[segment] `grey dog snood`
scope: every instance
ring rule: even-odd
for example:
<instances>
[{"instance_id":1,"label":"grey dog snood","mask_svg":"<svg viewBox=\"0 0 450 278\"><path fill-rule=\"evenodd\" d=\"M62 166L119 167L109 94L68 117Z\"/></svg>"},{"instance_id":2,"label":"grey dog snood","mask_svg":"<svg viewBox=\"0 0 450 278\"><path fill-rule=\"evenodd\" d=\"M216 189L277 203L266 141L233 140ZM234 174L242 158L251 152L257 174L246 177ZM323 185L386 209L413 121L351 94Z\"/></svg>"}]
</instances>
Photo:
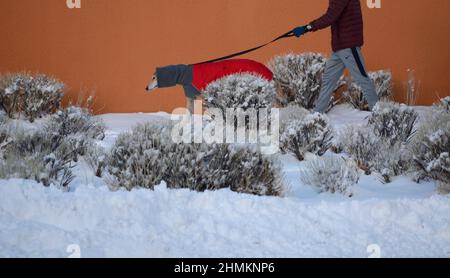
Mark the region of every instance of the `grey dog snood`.
<instances>
[{"instance_id":1,"label":"grey dog snood","mask_svg":"<svg viewBox=\"0 0 450 278\"><path fill-rule=\"evenodd\" d=\"M161 67L156 69L156 74L158 86L160 88L175 87L173 86L179 85L183 86L186 97L193 98L201 94L192 84L193 76L193 67L186 65L171 65L173 66Z\"/></svg>"}]
</instances>

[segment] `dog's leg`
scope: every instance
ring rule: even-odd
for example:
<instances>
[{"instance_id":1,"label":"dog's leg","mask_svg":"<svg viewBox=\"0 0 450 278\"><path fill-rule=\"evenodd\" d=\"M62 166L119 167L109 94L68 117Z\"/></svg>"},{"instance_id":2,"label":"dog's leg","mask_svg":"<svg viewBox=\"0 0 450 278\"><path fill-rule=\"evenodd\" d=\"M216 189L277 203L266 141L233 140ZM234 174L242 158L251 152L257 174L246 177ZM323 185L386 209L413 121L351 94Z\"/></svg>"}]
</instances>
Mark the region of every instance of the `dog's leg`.
<instances>
[{"instance_id":1,"label":"dog's leg","mask_svg":"<svg viewBox=\"0 0 450 278\"><path fill-rule=\"evenodd\" d=\"M195 98L191 98L187 97L186 100L186 107L188 111L192 114L194 113L194 108Z\"/></svg>"}]
</instances>

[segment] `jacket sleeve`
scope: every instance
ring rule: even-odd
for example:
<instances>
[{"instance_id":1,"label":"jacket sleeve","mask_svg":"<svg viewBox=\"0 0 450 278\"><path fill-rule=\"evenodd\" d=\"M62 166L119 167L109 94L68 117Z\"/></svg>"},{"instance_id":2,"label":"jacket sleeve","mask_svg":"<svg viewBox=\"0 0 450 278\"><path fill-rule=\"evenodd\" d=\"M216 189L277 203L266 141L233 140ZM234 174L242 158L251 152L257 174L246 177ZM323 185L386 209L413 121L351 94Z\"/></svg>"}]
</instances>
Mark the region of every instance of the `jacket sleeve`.
<instances>
[{"instance_id":1,"label":"jacket sleeve","mask_svg":"<svg viewBox=\"0 0 450 278\"><path fill-rule=\"evenodd\" d=\"M310 24L312 28L312 31L315 31L326 28L330 26L339 19L340 16L347 5L349 1L350 0L330 0L329 6L327 11L324 15L317 19L311 22Z\"/></svg>"}]
</instances>

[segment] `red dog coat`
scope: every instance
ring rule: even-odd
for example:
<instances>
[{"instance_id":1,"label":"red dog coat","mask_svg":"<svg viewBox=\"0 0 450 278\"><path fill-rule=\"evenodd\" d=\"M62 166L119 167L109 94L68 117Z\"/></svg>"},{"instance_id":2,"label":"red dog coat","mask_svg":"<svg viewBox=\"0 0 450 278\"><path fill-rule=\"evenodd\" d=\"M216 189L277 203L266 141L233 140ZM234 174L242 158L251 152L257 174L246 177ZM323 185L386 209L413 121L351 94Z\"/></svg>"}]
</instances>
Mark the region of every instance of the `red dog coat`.
<instances>
[{"instance_id":1,"label":"red dog coat","mask_svg":"<svg viewBox=\"0 0 450 278\"><path fill-rule=\"evenodd\" d=\"M247 73L259 75L268 80L269 81L273 80L273 73L264 65L258 62L246 59L234 59L232 60L227 60L211 63L202 64L198 64L193 66L193 78L192 83L199 92L203 91L209 84L217 80L229 75L240 73Z\"/></svg>"}]
</instances>

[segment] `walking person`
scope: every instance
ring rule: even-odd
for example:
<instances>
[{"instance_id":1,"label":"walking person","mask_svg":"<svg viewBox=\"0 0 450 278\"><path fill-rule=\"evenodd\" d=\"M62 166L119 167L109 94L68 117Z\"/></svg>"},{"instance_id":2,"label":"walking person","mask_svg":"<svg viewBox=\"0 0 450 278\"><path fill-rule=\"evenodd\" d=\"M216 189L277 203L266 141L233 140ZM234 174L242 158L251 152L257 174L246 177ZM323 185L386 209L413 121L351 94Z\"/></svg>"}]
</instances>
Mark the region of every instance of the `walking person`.
<instances>
[{"instance_id":1,"label":"walking person","mask_svg":"<svg viewBox=\"0 0 450 278\"><path fill-rule=\"evenodd\" d=\"M322 81L321 91L318 99L316 103L315 112L324 113L328 107L330 100L339 80L343 73L345 68L349 70L353 80L361 87L365 98L371 111L378 100L374 84L368 76L366 69L364 59L360 48L364 45L363 30L363 21L360 0L329 0L329 6L327 12L321 17L307 25L295 28L293 31L296 36L300 37L306 33L310 32L314 32L331 26L332 32L332 47L333 53L328 61L327 61Z\"/></svg>"}]
</instances>

